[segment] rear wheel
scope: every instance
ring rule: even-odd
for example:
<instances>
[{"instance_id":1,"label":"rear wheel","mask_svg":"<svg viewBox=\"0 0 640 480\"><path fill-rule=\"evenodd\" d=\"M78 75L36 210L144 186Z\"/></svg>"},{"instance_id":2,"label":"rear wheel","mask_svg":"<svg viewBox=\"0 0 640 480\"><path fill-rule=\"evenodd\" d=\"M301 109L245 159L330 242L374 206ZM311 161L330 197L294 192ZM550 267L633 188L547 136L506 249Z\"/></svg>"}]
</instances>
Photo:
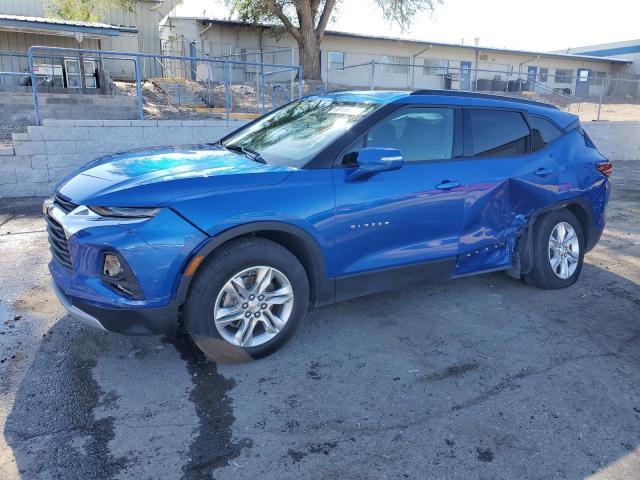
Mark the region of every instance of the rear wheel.
<instances>
[{"instance_id":1,"label":"rear wheel","mask_svg":"<svg viewBox=\"0 0 640 480\"><path fill-rule=\"evenodd\" d=\"M242 238L228 243L217 250L198 274L187 298L184 314L186 328L197 346L205 353L216 360L238 362L266 356L280 348L294 333L306 315L309 302L309 285L304 268L293 254L277 243L262 238Z\"/></svg>"},{"instance_id":2,"label":"rear wheel","mask_svg":"<svg viewBox=\"0 0 640 480\"><path fill-rule=\"evenodd\" d=\"M582 269L584 253L584 239L581 226L576 217L569 210L557 210L549 213L537 221L534 236L534 265L531 273L525 276L525 281L529 284L538 288L551 289L563 288L571 285L576 282Z\"/></svg>"}]
</instances>

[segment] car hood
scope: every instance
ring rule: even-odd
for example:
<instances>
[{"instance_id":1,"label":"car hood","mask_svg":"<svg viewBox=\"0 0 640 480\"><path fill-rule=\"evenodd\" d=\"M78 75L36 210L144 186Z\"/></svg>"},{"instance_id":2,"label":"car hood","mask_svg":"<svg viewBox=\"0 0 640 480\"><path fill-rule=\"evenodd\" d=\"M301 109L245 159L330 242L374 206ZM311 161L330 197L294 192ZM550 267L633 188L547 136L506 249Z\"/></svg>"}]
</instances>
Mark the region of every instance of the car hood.
<instances>
[{"instance_id":1,"label":"car hood","mask_svg":"<svg viewBox=\"0 0 640 480\"><path fill-rule=\"evenodd\" d=\"M244 156L214 145L190 145L174 147L162 147L123 152L100 158L78 169L63 180L56 191L77 204L108 206L153 206L170 204L172 200L219 190L253 187L276 184L284 180L295 169L259 163Z\"/></svg>"}]
</instances>

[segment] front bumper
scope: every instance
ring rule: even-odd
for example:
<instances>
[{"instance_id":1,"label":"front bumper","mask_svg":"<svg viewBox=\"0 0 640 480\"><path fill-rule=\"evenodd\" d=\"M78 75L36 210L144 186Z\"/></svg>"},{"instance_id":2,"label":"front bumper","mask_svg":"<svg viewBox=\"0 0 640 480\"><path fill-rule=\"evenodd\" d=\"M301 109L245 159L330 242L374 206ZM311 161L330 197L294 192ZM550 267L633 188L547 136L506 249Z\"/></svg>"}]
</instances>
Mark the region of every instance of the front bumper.
<instances>
[{"instance_id":1,"label":"front bumper","mask_svg":"<svg viewBox=\"0 0 640 480\"><path fill-rule=\"evenodd\" d=\"M53 280L52 287L54 292L71 317L92 327L102 330L128 335L154 335L173 334L177 328L179 308L174 304L165 307L147 308L108 308L89 303L67 296Z\"/></svg>"},{"instance_id":2,"label":"front bumper","mask_svg":"<svg viewBox=\"0 0 640 480\"><path fill-rule=\"evenodd\" d=\"M168 334L175 332L178 322L179 303L177 299L177 290L183 276L183 272L192 254L208 237L167 207L152 218L134 221L94 218L85 206L72 206L63 211L57 198L52 205L44 206L47 216L49 237L53 258L49 265L54 291L72 317L97 328L127 335ZM103 257L105 252L115 252L126 264L141 291L141 295L134 297L114 288L101 278Z\"/></svg>"}]
</instances>

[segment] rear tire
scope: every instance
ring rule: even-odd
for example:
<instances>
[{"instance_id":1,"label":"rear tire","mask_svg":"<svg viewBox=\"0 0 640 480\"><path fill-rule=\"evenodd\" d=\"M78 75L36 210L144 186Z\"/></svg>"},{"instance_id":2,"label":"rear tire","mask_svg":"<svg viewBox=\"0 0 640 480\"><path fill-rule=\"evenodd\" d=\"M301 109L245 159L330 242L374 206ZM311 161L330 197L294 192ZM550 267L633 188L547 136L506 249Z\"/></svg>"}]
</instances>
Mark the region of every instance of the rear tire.
<instances>
[{"instance_id":1,"label":"rear tire","mask_svg":"<svg viewBox=\"0 0 640 480\"><path fill-rule=\"evenodd\" d=\"M548 289L555 289L568 287L576 282L582 269L585 245L584 238L580 222L570 211L564 209L551 212L545 215L536 222L533 238L534 262L532 271L524 277L526 283L537 288Z\"/></svg>"},{"instance_id":2,"label":"rear tire","mask_svg":"<svg viewBox=\"0 0 640 480\"><path fill-rule=\"evenodd\" d=\"M186 301L184 311L185 326L196 345L207 355L215 360L236 363L264 357L276 351L290 339L307 315L309 304L309 285L304 267L290 251L275 242L257 237L244 237L227 243L214 252L197 273Z\"/></svg>"}]
</instances>

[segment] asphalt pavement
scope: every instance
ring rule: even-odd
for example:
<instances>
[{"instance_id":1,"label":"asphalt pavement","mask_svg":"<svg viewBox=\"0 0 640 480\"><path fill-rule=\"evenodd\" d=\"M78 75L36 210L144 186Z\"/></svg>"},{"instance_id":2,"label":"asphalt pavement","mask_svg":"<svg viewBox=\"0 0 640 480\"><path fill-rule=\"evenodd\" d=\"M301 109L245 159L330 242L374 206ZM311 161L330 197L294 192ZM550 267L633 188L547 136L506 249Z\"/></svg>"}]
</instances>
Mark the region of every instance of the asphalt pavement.
<instances>
[{"instance_id":1,"label":"asphalt pavement","mask_svg":"<svg viewBox=\"0 0 640 480\"><path fill-rule=\"evenodd\" d=\"M640 470L640 161L616 163L607 229L599 246L587 256L580 281L568 289L553 291L536 290L502 274L473 277L368 297L315 310L296 337L280 353L256 362L234 365L210 363L185 337L129 337L93 330L69 318L52 294L46 266L49 256L39 199L0 200L0 479L149 479L525 479L639 479Z\"/></svg>"}]
</instances>

